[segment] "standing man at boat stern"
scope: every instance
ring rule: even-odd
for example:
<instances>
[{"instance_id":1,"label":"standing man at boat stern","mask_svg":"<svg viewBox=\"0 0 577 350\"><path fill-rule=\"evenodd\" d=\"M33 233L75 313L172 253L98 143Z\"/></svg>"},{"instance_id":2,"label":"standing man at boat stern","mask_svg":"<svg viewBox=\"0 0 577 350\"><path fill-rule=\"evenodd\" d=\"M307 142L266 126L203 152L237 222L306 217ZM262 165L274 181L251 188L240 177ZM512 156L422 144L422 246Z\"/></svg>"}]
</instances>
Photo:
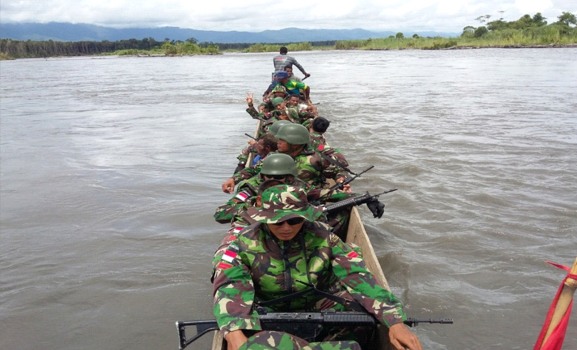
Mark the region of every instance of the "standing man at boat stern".
<instances>
[{"instance_id":1,"label":"standing man at boat stern","mask_svg":"<svg viewBox=\"0 0 577 350\"><path fill-rule=\"evenodd\" d=\"M264 190L257 200L260 206L250 208L247 212L256 223L243 230L230 244L226 252L220 252L215 258L216 265L213 277L214 313L219 327L228 343L228 350L247 349L299 349L307 342L296 334L283 333L276 344L277 337L264 334L259 315L265 312L294 312L331 310L338 311L361 310L371 315L380 323L388 328L390 341L395 349L423 350L419 341L403 322L406 318L401 302L388 290L382 287L365 265L361 254L328 230L326 225L319 221L323 214L321 210L309 204L304 189L290 185L280 184ZM359 344L348 336L337 338L326 338L314 341L307 345L312 349L360 349ZM346 334L354 336L349 328Z\"/></svg>"},{"instance_id":2,"label":"standing man at boat stern","mask_svg":"<svg viewBox=\"0 0 577 350\"><path fill-rule=\"evenodd\" d=\"M310 74L306 72L304 68L298 62L294 57L288 55L288 48L284 46L279 49L279 54L273 58L274 70L273 75L273 79L277 72L284 71L285 66L295 66L304 74L305 78L309 78Z\"/></svg>"}]
</instances>

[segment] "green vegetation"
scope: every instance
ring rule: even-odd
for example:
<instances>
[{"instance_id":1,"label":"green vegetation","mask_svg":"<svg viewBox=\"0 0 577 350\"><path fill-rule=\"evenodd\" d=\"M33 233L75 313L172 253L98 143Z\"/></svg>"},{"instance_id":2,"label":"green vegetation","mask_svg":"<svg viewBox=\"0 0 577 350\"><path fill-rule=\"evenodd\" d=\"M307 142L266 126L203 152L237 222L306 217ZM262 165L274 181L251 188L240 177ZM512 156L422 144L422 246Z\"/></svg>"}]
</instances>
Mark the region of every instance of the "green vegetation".
<instances>
[{"instance_id":1,"label":"green vegetation","mask_svg":"<svg viewBox=\"0 0 577 350\"><path fill-rule=\"evenodd\" d=\"M278 52L280 44L255 44L242 51L245 52L252 53L261 52ZM291 43L283 45L290 51L309 51L319 49L320 46L318 45L313 46L310 42L304 42L302 43Z\"/></svg>"},{"instance_id":2,"label":"green vegetation","mask_svg":"<svg viewBox=\"0 0 577 350\"><path fill-rule=\"evenodd\" d=\"M470 48L509 47L535 47L568 46L577 45L577 19L575 15L568 12L563 12L556 22L548 25L546 20L539 12L533 16L525 15L516 21L506 22L501 19L488 22L490 15L481 16L475 19L481 23L479 27L466 26L459 38L444 38L440 37L428 38L422 38L415 34L410 38L405 38L402 32L388 38L361 40L339 41L334 45L336 50L352 50L356 49L371 50L429 49Z\"/></svg>"},{"instance_id":3,"label":"green vegetation","mask_svg":"<svg viewBox=\"0 0 577 350\"><path fill-rule=\"evenodd\" d=\"M99 55L162 56L206 55L219 54L223 51L238 51L250 53L263 52L277 52L280 45L287 46L289 51L302 51L334 49L339 50L392 50L415 49L431 50L465 48L512 47L526 47L577 46L577 17L569 12L563 12L554 23L548 24L546 19L539 12L533 16L525 15L515 21L508 22L500 19L490 21L491 15L479 16L476 20L480 25L476 27L467 25L459 37L452 38L434 37L423 38L416 34L406 38L402 31L387 38L376 38L365 40L355 40L293 43L259 44L228 44L198 43L194 37L181 42L167 39L161 42L151 38L114 41L91 42L26 41L18 41L7 39L0 39L0 60L7 59L64 56Z\"/></svg>"},{"instance_id":4,"label":"green vegetation","mask_svg":"<svg viewBox=\"0 0 577 350\"><path fill-rule=\"evenodd\" d=\"M167 39L163 42L159 42L152 38L146 38L141 40L132 39L112 42L108 41L94 42L90 41L76 42L63 42L50 40L46 41L20 41L8 39L0 39L0 59L21 58L36 58L66 56L107 55L168 56L197 55L207 55L220 54L219 48L216 44L207 43L199 44L192 38L185 41L171 41Z\"/></svg>"}]
</instances>

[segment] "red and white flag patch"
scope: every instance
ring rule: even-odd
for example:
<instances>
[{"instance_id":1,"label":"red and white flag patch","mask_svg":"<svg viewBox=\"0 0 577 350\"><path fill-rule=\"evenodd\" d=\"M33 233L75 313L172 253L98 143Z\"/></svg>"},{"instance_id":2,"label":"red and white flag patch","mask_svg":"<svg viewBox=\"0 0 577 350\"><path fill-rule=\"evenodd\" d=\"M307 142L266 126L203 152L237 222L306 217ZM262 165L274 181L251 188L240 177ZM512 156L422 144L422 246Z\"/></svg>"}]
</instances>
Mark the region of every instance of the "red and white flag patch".
<instances>
[{"instance_id":1,"label":"red and white flag patch","mask_svg":"<svg viewBox=\"0 0 577 350\"><path fill-rule=\"evenodd\" d=\"M352 259L357 257L360 255L357 252L353 251L351 251L351 252L347 254L347 258Z\"/></svg>"},{"instance_id":2,"label":"red and white flag patch","mask_svg":"<svg viewBox=\"0 0 577 350\"><path fill-rule=\"evenodd\" d=\"M219 269L225 270L231 268L233 265L232 264L221 261L217 266L218 270Z\"/></svg>"},{"instance_id":3,"label":"red and white flag patch","mask_svg":"<svg viewBox=\"0 0 577 350\"><path fill-rule=\"evenodd\" d=\"M235 197L237 199L243 202L247 202L246 201L250 196L250 194L249 193L245 191L240 191L242 192L237 193Z\"/></svg>"},{"instance_id":4,"label":"red and white flag patch","mask_svg":"<svg viewBox=\"0 0 577 350\"><path fill-rule=\"evenodd\" d=\"M225 251L224 255L223 253L222 260L223 260L229 263L232 263L238 254L236 252L229 249L230 250Z\"/></svg>"}]
</instances>

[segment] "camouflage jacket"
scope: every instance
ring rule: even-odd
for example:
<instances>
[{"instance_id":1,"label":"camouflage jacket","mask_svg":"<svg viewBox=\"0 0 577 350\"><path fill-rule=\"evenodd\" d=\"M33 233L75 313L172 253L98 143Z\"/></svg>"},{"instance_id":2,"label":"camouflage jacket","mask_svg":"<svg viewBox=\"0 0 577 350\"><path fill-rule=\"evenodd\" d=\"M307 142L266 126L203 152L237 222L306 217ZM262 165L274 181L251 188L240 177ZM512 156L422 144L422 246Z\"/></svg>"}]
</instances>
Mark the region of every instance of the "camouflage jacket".
<instances>
[{"instance_id":1,"label":"camouflage jacket","mask_svg":"<svg viewBox=\"0 0 577 350\"><path fill-rule=\"evenodd\" d=\"M230 223L236 226L248 226L248 222L242 213L255 204L255 199L258 193L258 189L264 179L258 174L248 179L241 181L237 187L237 193L225 203L217 208L213 216L215 220L220 223ZM307 194L307 198L311 203L322 204L328 202L334 202L345 199L352 196L339 190L331 190L312 186L301 180L295 178L290 184L303 188Z\"/></svg>"},{"instance_id":2,"label":"camouflage jacket","mask_svg":"<svg viewBox=\"0 0 577 350\"><path fill-rule=\"evenodd\" d=\"M213 216L215 220L220 223L232 223L238 213L244 211L250 206L254 205L254 200L257 194L258 188L262 181L261 176L257 175L240 182L237 188L237 193L225 203L217 208Z\"/></svg>"},{"instance_id":3,"label":"camouflage jacket","mask_svg":"<svg viewBox=\"0 0 577 350\"><path fill-rule=\"evenodd\" d=\"M219 256L215 256L216 267L213 277L214 313L220 329L231 331L239 329L261 329L254 307L257 302L268 301L300 291L311 290L311 285L324 292L337 293L345 290L365 309L387 326L402 322L406 318L399 300L389 291L380 286L372 274L368 271L360 254L329 231L324 224L306 222L297 237L290 241L279 241L270 233L265 225L256 223L242 231ZM297 297L269 307L275 311L315 310L315 304L324 296L306 293Z\"/></svg>"},{"instance_id":4,"label":"camouflage jacket","mask_svg":"<svg viewBox=\"0 0 577 350\"><path fill-rule=\"evenodd\" d=\"M343 168L348 167L348 163L342 153L335 148L320 146L313 150L313 149L307 146L302 152L294 157L298 172L298 178L312 186L319 187L325 185L326 179L336 179L339 177L346 177L347 173ZM232 177L237 184L242 181L250 178L260 172L260 167L258 164L250 168L245 168L235 173Z\"/></svg>"},{"instance_id":5,"label":"camouflage jacket","mask_svg":"<svg viewBox=\"0 0 577 350\"><path fill-rule=\"evenodd\" d=\"M314 150L314 151L308 148L306 149L298 155L294 157L298 171L298 177L302 180L314 186L324 186L327 179L332 179L334 180L340 177L346 177L347 173L343 168L348 167L348 163L342 154L337 149L326 147L321 145Z\"/></svg>"}]
</instances>

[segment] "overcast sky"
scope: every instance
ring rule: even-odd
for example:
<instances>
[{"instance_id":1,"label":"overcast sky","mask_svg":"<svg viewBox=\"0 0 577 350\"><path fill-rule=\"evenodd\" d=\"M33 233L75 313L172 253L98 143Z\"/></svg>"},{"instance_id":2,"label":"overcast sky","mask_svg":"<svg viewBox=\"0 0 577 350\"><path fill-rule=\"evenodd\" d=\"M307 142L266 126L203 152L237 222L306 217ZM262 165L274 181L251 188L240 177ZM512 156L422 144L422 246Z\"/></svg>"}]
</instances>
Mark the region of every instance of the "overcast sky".
<instances>
[{"instance_id":1,"label":"overcast sky","mask_svg":"<svg viewBox=\"0 0 577 350\"><path fill-rule=\"evenodd\" d=\"M273 30L291 27L307 29L351 29L358 28L380 31L431 31L460 33L465 25L480 26L475 19L482 15L491 15L491 20L502 18L507 21L515 20L526 14L533 15L539 11L551 24L564 10L577 15L577 0L486 0L482 1L462 0L369 0L347 1L325 0L304 1L238 0L63 0L0 0L0 22L60 22L85 23L116 27L150 27L171 26L194 29L224 31L252 31Z\"/></svg>"}]
</instances>

